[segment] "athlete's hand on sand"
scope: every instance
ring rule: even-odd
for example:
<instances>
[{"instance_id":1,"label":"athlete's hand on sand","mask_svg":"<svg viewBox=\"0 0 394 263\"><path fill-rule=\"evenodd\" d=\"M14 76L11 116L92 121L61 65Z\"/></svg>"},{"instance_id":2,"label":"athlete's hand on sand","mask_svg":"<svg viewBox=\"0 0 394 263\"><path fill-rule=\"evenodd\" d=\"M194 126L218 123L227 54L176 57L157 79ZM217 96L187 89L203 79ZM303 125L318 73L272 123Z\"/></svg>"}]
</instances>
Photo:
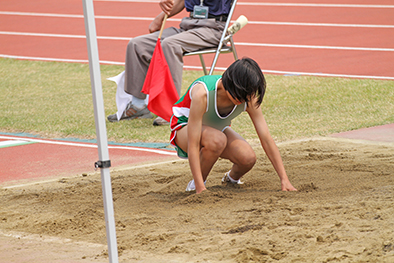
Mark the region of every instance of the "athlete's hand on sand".
<instances>
[{"instance_id":1,"label":"athlete's hand on sand","mask_svg":"<svg viewBox=\"0 0 394 263\"><path fill-rule=\"evenodd\" d=\"M283 181L285 182L281 182L281 185L282 191L296 191L298 190L294 187L292 185L290 182L291 181Z\"/></svg>"}]
</instances>

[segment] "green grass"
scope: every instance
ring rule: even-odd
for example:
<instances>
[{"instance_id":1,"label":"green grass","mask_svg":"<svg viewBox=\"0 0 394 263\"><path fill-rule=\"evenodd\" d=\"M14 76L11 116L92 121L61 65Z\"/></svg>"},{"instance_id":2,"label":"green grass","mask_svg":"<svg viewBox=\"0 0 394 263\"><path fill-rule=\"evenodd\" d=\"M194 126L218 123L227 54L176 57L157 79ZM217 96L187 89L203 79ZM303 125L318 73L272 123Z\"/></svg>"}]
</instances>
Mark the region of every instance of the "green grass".
<instances>
[{"instance_id":1,"label":"green grass","mask_svg":"<svg viewBox=\"0 0 394 263\"><path fill-rule=\"evenodd\" d=\"M322 135L385 124L394 123L394 81L316 77L266 75L268 85L262 108L273 137L279 141ZM22 132L35 134L48 138L71 137L90 139L96 138L90 81L89 66L85 64L27 61L0 58L0 132ZM128 142L167 142L169 137L169 127L152 127L152 118L143 120L123 121L116 123L106 123L109 141ZM116 84L106 79L124 71L122 66L101 65L101 71L105 112L107 116L116 112L115 96ZM258 139L247 114L243 114L233 121L233 128L250 141ZM202 75L202 71L185 71L182 90L185 91L188 85L196 78Z\"/></svg>"}]
</instances>

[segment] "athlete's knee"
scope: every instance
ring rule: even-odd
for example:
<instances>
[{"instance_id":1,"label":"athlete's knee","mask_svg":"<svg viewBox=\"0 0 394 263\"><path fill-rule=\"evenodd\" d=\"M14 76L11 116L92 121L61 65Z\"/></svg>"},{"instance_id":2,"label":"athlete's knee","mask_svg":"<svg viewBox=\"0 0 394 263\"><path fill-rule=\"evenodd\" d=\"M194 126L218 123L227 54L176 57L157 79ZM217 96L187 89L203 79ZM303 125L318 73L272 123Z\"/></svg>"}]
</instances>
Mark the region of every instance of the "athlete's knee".
<instances>
[{"instance_id":1,"label":"athlete's knee","mask_svg":"<svg viewBox=\"0 0 394 263\"><path fill-rule=\"evenodd\" d=\"M251 149L249 150L244 152L238 156L238 164L241 166L251 168L255 165L256 161L256 156L255 152Z\"/></svg>"},{"instance_id":2,"label":"athlete's knee","mask_svg":"<svg viewBox=\"0 0 394 263\"><path fill-rule=\"evenodd\" d=\"M210 135L204 146L205 147L207 151L208 150L218 155L220 155L223 151L225 148L227 144L227 137L222 133L216 133Z\"/></svg>"}]
</instances>

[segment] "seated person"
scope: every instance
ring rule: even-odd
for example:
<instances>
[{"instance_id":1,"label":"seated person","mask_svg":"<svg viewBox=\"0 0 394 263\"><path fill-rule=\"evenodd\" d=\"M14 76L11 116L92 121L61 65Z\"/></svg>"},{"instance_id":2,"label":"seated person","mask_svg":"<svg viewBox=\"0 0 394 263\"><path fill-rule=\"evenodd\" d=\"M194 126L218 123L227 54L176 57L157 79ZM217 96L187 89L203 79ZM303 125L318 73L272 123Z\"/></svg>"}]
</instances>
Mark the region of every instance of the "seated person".
<instances>
[{"instance_id":1,"label":"seated person","mask_svg":"<svg viewBox=\"0 0 394 263\"><path fill-rule=\"evenodd\" d=\"M118 113L107 116L109 121L114 122L121 120L140 118L153 118L147 107L146 98L146 94L141 92L157 40L163 19L166 13L169 17L176 15L185 8L189 13L189 17L183 18L178 28L172 27L164 29L161 39L162 48L170 70L174 83L179 95L181 91L183 64L183 54L205 48L217 46L220 40L231 5L232 0L160 0L160 6L162 11L153 21L149 27L150 34L139 36L131 39L127 47L125 63L125 71L122 77L124 77L124 88L123 101L126 100L123 108L118 107ZM193 17L193 11L196 6L200 6L201 2L203 6L208 7L207 19ZM155 125L164 125L169 123L159 117L152 123Z\"/></svg>"}]
</instances>

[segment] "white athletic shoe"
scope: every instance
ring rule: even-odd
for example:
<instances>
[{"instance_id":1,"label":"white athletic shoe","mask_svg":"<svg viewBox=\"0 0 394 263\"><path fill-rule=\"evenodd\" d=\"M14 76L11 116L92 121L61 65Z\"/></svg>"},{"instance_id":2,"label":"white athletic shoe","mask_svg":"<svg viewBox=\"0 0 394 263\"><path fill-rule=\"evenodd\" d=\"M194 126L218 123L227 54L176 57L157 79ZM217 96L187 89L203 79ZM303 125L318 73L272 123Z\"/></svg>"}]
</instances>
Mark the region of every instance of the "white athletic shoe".
<instances>
[{"instance_id":1,"label":"white athletic shoe","mask_svg":"<svg viewBox=\"0 0 394 263\"><path fill-rule=\"evenodd\" d=\"M238 184L239 185L244 184L244 182L241 182L239 178L239 180L235 180L230 177L229 174L231 170L227 172L226 172L223 178L222 177L222 182L223 184L226 183Z\"/></svg>"},{"instance_id":2,"label":"white athletic shoe","mask_svg":"<svg viewBox=\"0 0 394 263\"><path fill-rule=\"evenodd\" d=\"M188 184L186 188L186 191L194 191L195 189L195 187L194 180L191 180Z\"/></svg>"},{"instance_id":3,"label":"white athletic shoe","mask_svg":"<svg viewBox=\"0 0 394 263\"><path fill-rule=\"evenodd\" d=\"M195 185L194 180L191 180L188 184L186 190L187 191L195 191L196 189L195 190ZM206 185L206 181L205 180L204 185Z\"/></svg>"}]
</instances>

